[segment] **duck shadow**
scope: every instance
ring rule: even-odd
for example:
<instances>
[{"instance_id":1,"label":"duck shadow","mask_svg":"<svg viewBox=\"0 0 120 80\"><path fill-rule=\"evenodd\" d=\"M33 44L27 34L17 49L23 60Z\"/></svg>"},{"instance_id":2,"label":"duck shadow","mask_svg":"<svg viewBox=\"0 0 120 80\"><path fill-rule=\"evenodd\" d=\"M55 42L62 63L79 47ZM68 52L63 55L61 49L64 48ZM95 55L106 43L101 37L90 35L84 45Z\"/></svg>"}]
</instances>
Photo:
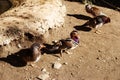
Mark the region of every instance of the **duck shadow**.
<instances>
[{"instance_id":1,"label":"duck shadow","mask_svg":"<svg viewBox=\"0 0 120 80\"><path fill-rule=\"evenodd\" d=\"M78 19L86 20L90 20L91 18L91 17L80 14L67 14L67 16L72 16Z\"/></svg>"},{"instance_id":2,"label":"duck shadow","mask_svg":"<svg viewBox=\"0 0 120 80\"><path fill-rule=\"evenodd\" d=\"M27 63L22 59L23 58L18 55L22 55L30 52L30 50L28 49L23 49L13 54L9 55L6 57L4 57L0 58L0 61L2 61L6 62L15 67L23 67L27 65Z\"/></svg>"},{"instance_id":3,"label":"duck shadow","mask_svg":"<svg viewBox=\"0 0 120 80\"><path fill-rule=\"evenodd\" d=\"M74 27L76 30L88 32L92 30L91 28L81 25L79 26L74 26Z\"/></svg>"},{"instance_id":4,"label":"duck shadow","mask_svg":"<svg viewBox=\"0 0 120 80\"><path fill-rule=\"evenodd\" d=\"M52 49L54 45L49 44L45 43L43 44L47 47L42 49L42 54L46 53L47 54L52 55L56 57L61 57L56 54L60 54L60 50L59 49L51 50L53 51L49 50Z\"/></svg>"},{"instance_id":5,"label":"duck shadow","mask_svg":"<svg viewBox=\"0 0 120 80\"><path fill-rule=\"evenodd\" d=\"M21 56L23 56L23 55L31 53L30 49L28 48L24 49L22 49L19 51L15 53L11 53L13 54L6 56L8 57L1 57L0 60L1 61L5 62L15 67L23 67L27 65L27 61L26 63ZM44 48L41 50L43 55L45 52L46 54L50 54L56 57L60 57L57 55L55 55L60 53L60 50L49 51L49 49L50 49L54 46L49 44L43 44L47 47L45 48Z\"/></svg>"}]
</instances>

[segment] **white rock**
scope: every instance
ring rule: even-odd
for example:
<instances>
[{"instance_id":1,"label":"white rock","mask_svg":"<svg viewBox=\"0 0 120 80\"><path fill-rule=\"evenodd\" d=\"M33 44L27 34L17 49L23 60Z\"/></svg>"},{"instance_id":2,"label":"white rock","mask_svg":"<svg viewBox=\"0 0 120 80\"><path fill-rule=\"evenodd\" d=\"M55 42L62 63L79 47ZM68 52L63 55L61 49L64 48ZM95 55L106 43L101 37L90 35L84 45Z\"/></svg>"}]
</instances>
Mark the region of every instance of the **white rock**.
<instances>
[{"instance_id":1,"label":"white rock","mask_svg":"<svg viewBox=\"0 0 120 80\"><path fill-rule=\"evenodd\" d=\"M42 72L46 72L46 69L44 68L41 69Z\"/></svg>"},{"instance_id":2,"label":"white rock","mask_svg":"<svg viewBox=\"0 0 120 80\"><path fill-rule=\"evenodd\" d=\"M10 39L7 39L3 41L3 44L6 45L10 43Z\"/></svg>"},{"instance_id":3,"label":"white rock","mask_svg":"<svg viewBox=\"0 0 120 80\"><path fill-rule=\"evenodd\" d=\"M22 47L19 43L17 46L18 48L22 48Z\"/></svg>"},{"instance_id":4,"label":"white rock","mask_svg":"<svg viewBox=\"0 0 120 80\"><path fill-rule=\"evenodd\" d=\"M56 60L60 61L62 59L59 58Z\"/></svg>"},{"instance_id":5,"label":"white rock","mask_svg":"<svg viewBox=\"0 0 120 80\"><path fill-rule=\"evenodd\" d=\"M45 72L43 73L37 77L38 79L43 80L47 80L49 77L49 73L47 72Z\"/></svg>"},{"instance_id":6,"label":"white rock","mask_svg":"<svg viewBox=\"0 0 120 80\"><path fill-rule=\"evenodd\" d=\"M60 69L62 65L61 63L55 62L53 66L53 68L58 69Z\"/></svg>"}]
</instances>

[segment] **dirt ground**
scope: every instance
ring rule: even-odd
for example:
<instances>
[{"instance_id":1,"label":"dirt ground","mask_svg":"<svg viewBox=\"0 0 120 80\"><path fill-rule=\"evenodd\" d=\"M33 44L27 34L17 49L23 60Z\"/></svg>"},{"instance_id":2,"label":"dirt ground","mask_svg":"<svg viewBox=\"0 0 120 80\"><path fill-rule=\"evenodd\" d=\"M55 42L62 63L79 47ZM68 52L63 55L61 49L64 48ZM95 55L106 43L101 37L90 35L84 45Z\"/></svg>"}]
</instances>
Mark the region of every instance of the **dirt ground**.
<instances>
[{"instance_id":1,"label":"dirt ground","mask_svg":"<svg viewBox=\"0 0 120 80\"><path fill-rule=\"evenodd\" d=\"M46 54L42 55L41 60L35 64L38 67L33 67L28 65L23 67L17 67L13 65L9 64L9 62L5 61L0 61L0 80L40 80L36 77L38 76L42 73L41 69L45 68L50 74L50 76L48 80L120 80L120 23L119 25L120 19L120 13L116 11L106 8L102 7L98 7L111 18L111 23L107 24L104 25L100 30L101 30L101 34L97 34L92 31L83 31L79 30L80 39L80 43L78 47L73 50L70 50L70 54L63 53L63 58L62 56L59 60L59 54L54 55L48 54ZM45 40L47 43L51 43L53 40L57 40L69 37L69 33L73 30L75 26L79 26L83 24L92 16L85 12L84 5L77 2L74 2L64 1L65 6L66 4L67 10L67 15L65 18L65 25L62 27L57 29L53 29L48 32L50 33L45 36L47 36ZM13 44L2 48L1 47L0 53L0 57L7 57L8 54L13 54L19 51L20 49L16 47L16 43L11 43ZM52 64L57 61L62 64L63 64L61 68L57 70L52 68ZM25 41L25 43L21 44L23 49L26 45L28 47L33 43L31 42Z\"/></svg>"}]
</instances>

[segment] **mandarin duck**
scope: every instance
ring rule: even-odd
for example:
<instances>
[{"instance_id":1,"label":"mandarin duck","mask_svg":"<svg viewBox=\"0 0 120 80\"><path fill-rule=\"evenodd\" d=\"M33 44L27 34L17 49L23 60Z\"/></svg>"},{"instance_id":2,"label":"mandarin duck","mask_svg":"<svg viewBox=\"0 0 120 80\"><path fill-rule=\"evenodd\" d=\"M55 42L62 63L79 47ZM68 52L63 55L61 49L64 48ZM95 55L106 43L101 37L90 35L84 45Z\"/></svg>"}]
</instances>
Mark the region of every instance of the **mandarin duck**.
<instances>
[{"instance_id":1,"label":"mandarin duck","mask_svg":"<svg viewBox=\"0 0 120 80\"><path fill-rule=\"evenodd\" d=\"M24 53L19 55L26 63L29 62L34 62L34 63L39 61L41 57L41 49L45 47L43 44L37 43L33 43L29 49L29 53Z\"/></svg>"},{"instance_id":2,"label":"mandarin duck","mask_svg":"<svg viewBox=\"0 0 120 80\"><path fill-rule=\"evenodd\" d=\"M94 7L91 5L87 4L85 7L86 12L89 13L95 17L96 16L103 15L107 15L105 14L99 9L100 8Z\"/></svg>"},{"instance_id":3,"label":"mandarin duck","mask_svg":"<svg viewBox=\"0 0 120 80\"><path fill-rule=\"evenodd\" d=\"M70 38L62 39L53 43L55 44L55 47L57 43L57 48L56 49L60 51L60 55L62 58L62 54L64 50L65 51L69 49L73 49L77 47L79 43L79 35L77 31L75 30L73 30L70 34Z\"/></svg>"},{"instance_id":4,"label":"mandarin duck","mask_svg":"<svg viewBox=\"0 0 120 80\"><path fill-rule=\"evenodd\" d=\"M104 25L104 24L109 23L111 22L109 21L111 21L109 17L102 15L98 16L97 16L93 18L92 18L84 24L81 26L86 27L95 28L95 30L96 30Z\"/></svg>"}]
</instances>

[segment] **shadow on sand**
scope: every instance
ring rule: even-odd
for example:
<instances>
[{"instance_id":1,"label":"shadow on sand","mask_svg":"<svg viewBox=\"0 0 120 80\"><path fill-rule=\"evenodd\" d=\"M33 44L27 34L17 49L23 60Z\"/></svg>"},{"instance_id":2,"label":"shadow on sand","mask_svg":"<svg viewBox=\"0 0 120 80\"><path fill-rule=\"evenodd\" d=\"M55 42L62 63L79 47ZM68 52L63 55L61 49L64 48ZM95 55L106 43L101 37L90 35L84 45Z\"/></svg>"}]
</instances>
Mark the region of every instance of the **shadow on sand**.
<instances>
[{"instance_id":1,"label":"shadow on sand","mask_svg":"<svg viewBox=\"0 0 120 80\"><path fill-rule=\"evenodd\" d=\"M21 50L17 52L7 56L8 57L4 57L0 58L0 61L2 61L6 62L11 65L15 67L23 67L27 65L27 64L23 59L21 56L23 56L32 52L30 50L29 48L26 49L21 49ZM52 55L56 57L60 57L57 55L55 54L59 54L60 51L59 50L49 51L49 48L50 50L53 45L47 44L45 44L46 48L42 49L42 55L44 53Z\"/></svg>"},{"instance_id":2,"label":"shadow on sand","mask_svg":"<svg viewBox=\"0 0 120 80\"><path fill-rule=\"evenodd\" d=\"M61 57L58 55L57 54L60 54L60 50L59 49L53 49L53 47L55 45L47 44L45 43L44 45L47 47L42 49L42 52L47 54L52 55L56 57ZM53 49L53 50L52 50Z\"/></svg>"},{"instance_id":3,"label":"shadow on sand","mask_svg":"<svg viewBox=\"0 0 120 80\"><path fill-rule=\"evenodd\" d=\"M84 25L79 25L81 26L74 26L75 29L80 31L84 31L88 32L92 30L91 28L83 26Z\"/></svg>"},{"instance_id":4,"label":"shadow on sand","mask_svg":"<svg viewBox=\"0 0 120 80\"><path fill-rule=\"evenodd\" d=\"M13 54L9 55L6 57L4 57L0 58L0 61L2 61L6 62L15 67L23 67L27 65L27 63L22 59L23 58L18 55L23 55L30 52L30 50L28 49L23 49Z\"/></svg>"},{"instance_id":5,"label":"shadow on sand","mask_svg":"<svg viewBox=\"0 0 120 80\"><path fill-rule=\"evenodd\" d=\"M67 16L71 16L76 18L79 19L86 20L90 20L91 18L91 17L80 14L67 14Z\"/></svg>"}]
</instances>

